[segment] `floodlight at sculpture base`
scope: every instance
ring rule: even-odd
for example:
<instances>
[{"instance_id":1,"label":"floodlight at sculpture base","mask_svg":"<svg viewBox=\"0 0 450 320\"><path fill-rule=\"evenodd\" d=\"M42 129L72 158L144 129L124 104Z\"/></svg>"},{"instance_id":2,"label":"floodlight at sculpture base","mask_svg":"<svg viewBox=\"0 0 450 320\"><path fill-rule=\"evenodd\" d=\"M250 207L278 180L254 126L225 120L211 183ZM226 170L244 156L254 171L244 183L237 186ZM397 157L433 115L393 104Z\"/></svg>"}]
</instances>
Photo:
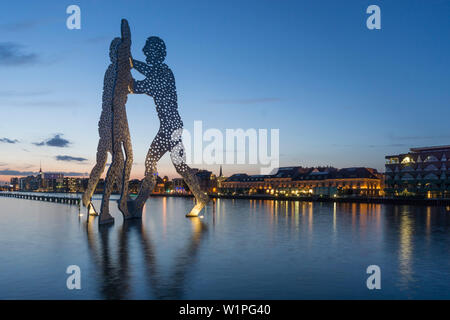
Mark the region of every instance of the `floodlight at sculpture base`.
<instances>
[{"instance_id":1,"label":"floodlight at sculpture base","mask_svg":"<svg viewBox=\"0 0 450 320\"><path fill-rule=\"evenodd\" d=\"M97 216L99 215L96 210L92 203L93 202L90 202L87 207L87 214L91 216Z\"/></svg>"},{"instance_id":2,"label":"floodlight at sculpture base","mask_svg":"<svg viewBox=\"0 0 450 320\"><path fill-rule=\"evenodd\" d=\"M189 213L184 217L189 218L197 218L198 217L198 213L196 214Z\"/></svg>"},{"instance_id":3,"label":"floodlight at sculpture base","mask_svg":"<svg viewBox=\"0 0 450 320\"><path fill-rule=\"evenodd\" d=\"M206 203L202 202L198 202L194 207L186 216L187 217L198 217L201 210L205 207Z\"/></svg>"}]
</instances>

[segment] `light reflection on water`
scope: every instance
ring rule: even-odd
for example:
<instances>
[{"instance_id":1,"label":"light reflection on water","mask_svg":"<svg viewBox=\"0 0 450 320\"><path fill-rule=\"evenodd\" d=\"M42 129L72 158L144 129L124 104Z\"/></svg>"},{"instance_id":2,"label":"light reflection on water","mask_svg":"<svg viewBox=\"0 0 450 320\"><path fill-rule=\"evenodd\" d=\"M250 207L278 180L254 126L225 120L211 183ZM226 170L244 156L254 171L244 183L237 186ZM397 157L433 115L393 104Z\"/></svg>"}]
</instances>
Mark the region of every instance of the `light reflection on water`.
<instances>
[{"instance_id":1,"label":"light reflection on water","mask_svg":"<svg viewBox=\"0 0 450 320\"><path fill-rule=\"evenodd\" d=\"M98 227L96 217L88 216L76 206L0 197L0 298L117 299L268 299L280 298L293 299L314 298L349 299L362 298L450 298L450 215L446 208L381 205L377 204L292 202L268 200L236 200L218 199L208 205L203 219L183 217L193 205L193 199L153 197L146 204L142 221L123 221L115 203L111 201L112 213L116 219L115 225ZM382 274L382 291L369 291L366 287L366 267L372 264L380 265ZM72 264L79 265L82 271L82 291L67 290L65 269ZM98 208L100 199L96 198L94 204Z\"/></svg>"},{"instance_id":2,"label":"light reflection on water","mask_svg":"<svg viewBox=\"0 0 450 320\"><path fill-rule=\"evenodd\" d=\"M401 276L401 283L405 289L408 289L408 284L414 280L412 276L413 272L411 264L412 264L412 253L413 255L412 241L413 227L410 215L411 214L408 210L404 210L406 211L401 212L400 223L400 241L399 264Z\"/></svg>"}]
</instances>

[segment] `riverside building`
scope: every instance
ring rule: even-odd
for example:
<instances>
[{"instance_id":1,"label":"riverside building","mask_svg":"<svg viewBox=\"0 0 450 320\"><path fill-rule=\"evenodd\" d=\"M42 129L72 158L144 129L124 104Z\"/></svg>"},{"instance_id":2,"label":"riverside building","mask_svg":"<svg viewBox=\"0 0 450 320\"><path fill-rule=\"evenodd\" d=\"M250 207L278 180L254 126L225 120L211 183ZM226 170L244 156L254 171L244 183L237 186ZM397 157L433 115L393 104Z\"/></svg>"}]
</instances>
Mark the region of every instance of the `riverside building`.
<instances>
[{"instance_id":1,"label":"riverside building","mask_svg":"<svg viewBox=\"0 0 450 320\"><path fill-rule=\"evenodd\" d=\"M437 146L433 147L411 148L409 153L385 156L386 161L385 168L386 168L385 181L386 187L385 191L387 196L412 196L430 198L450 198L450 173L449 168L450 146Z\"/></svg>"},{"instance_id":2,"label":"riverside building","mask_svg":"<svg viewBox=\"0 0 450 320\"><path fill-rule=\"evenodd\" d=\"M278 196L320 196L324 197L345 196L367 196L374 197L382 195L382 174L378 173L376 169L360 167L337 169L333 167L328 167L306 168L299 166L293 167L281 167L274 175L258 175L236 174L231 176L221 183L220 193L234 195L253 195L262 194Z\"/></svg>"}]
</instances>

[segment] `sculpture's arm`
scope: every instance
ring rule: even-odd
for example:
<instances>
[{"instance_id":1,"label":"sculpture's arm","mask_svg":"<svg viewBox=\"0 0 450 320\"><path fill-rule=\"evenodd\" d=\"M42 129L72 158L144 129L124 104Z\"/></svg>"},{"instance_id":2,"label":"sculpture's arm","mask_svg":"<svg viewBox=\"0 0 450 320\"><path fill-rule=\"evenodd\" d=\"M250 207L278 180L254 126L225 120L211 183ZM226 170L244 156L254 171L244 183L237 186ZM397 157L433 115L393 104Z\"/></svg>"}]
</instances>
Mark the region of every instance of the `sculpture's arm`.
<instances>
[{"instance_id":1,"label":"sculpture's arm","mask_svg":"<svg viewBox=\"0 0 450 320\"><path fill-rule=\"evenodd\" d=\"M128 23L126 19L122 19L121 24L121 34L122 42L126 44L129 47L131 44L131 34L130 29Z\"/></svg>"},{"instance_id":2,"label":"sculpture's arm","mask_svg":"<svg viewBox=\"0 0 450 320\"><path fill-rule=\"evenodd\" d=\"M130 83L128 88L130 93L137 94L149 94L149 86L148 81L147 79L141 80L136 80L132 77L130 72ZM148 67L145 63L135 60L130 56L130 64L131 68L134 68L140 72L144 74L145 71L139 71L143 68L147 69ZM139 65L138 69L137 65Z\"/></svg>"},{"instance_id":3,"label":"sculpture's arm","mask_svg":"<svg viewBox=\"0 0 450 320\"><path fill-rule=\"evenodd\" d=\"M133 68L137 70L140 73L147 77L150 73L150 67L145 63L135 59L132 59L132 64Z\"/></svg>"},{"instance_id":4,"label":"sculpture's arm","mask_svg":"<svg viewBox=\"0 0 450 320\"><path fill-rule=\"evenodd\" d=\"M148 89L148 84L146 80L139 81L139 80L132 79L132 83L133 83L131 90L131 93L138 94L149 94Z\"/></svg>"}]
</instances>

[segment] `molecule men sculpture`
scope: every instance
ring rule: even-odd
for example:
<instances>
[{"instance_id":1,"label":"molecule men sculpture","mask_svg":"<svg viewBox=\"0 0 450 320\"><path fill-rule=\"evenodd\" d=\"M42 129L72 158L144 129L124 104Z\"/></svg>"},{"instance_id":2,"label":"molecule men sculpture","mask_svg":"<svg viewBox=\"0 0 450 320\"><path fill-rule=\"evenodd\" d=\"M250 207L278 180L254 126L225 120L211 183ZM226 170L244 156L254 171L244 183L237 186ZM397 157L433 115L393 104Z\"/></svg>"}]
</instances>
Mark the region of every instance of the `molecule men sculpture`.
<instances>
[{"instance_id":1,"label":"molecule men sculpture","mask_svg":"<svg viewBox=\"0 0 450 320\"><path fill-rule=\"evenodd\" d=\"M133 202L129 202L131 211L137 216L141 215L143 206L154 187L156 182L156 165L159 160L166 152L170 152L171 159L177 172L181 175L196 199L197 203L187 216L198 216L199 213L209 200L207 194L201 191L198 181L190 168L185 162L185 153L181 138L183 126L183 123L178 112L177 95L174 76L170 68L164 62L166 55L166 46L162 39L154 36L148 38L142 52L146 55L146 63L132 59L133 68L145 76L145 80L139 81L133 80L132 93L137 94L146 94L154 99L158 116L160 121L160 128L151 145L146 158L145 165L145 175L138 196Z\"/></svg>"},{"instance_id":2,"label":"molecule men sculpture","mask_svg":"<svg viewBox=\"0 0 450 320\"><path fill-rule=\"evenodd\" d=\"M104 82L102 112L99 124L100 139L97 151L97 162L92 170L86 191L83 196L83 203L90 213L93 209L91 199L106 164L108 151L112 156L112 162L107 173L99 220L100 224L109 223L115 221L109 213L109 200L115 182L119 187L121 194L118 207L125 219L134 218L141 218L144 205L154 188L156 183L157 162L166 152L170 152L171 159L177 171L183 178L198 202L187 215L188 217L197 216L209 199L206 193L202 192L196 177L185 161L185 153L181 138L183 123L178 112L177 97L174 75L170 69L164 62L166 54L166 47L162 39L155 37L148 38L143 50L146 57L146 63L131 58L130 50L131 42L131 36L127 20L123 19L121 26L122 37L113 39L110 48L111 63L105 74ZM126 111L127 93L146 94L154 99L160 123L160 128L149 149L145 163L145 176L142 182L137 198L132 201L128 195L128 183L133 160L132 149ZM146 77L143 81L137 81L132 78L130 71L131 66Z\"/></svg>"}]
</instances>

